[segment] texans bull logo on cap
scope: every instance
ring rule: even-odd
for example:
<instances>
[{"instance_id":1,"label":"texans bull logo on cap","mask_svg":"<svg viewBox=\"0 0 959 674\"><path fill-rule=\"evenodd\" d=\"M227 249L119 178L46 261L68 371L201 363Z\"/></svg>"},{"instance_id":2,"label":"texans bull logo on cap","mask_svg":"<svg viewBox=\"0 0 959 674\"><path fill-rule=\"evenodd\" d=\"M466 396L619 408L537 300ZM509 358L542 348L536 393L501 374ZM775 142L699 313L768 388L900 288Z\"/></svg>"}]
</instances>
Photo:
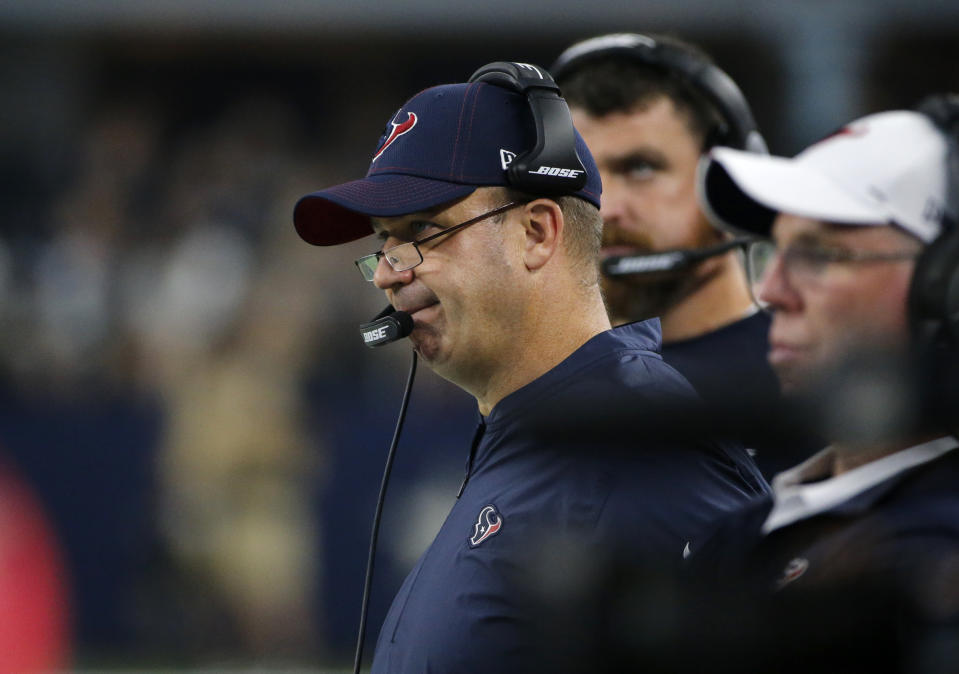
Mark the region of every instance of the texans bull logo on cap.
<instances>
[{"instance_id":1,"label":"texans bull logo on cap","mask_svg":"<svg viewBox=\"0 0 959 674\"><path fill-rule=\"evenodd\" d=\"M294 209L294 224L300 236L311 244L325 246L343 244L372 234L371 217L394 217L427 211L470 195L479 187L514 186L510 177L516 158L537 145L537 128L527 96L484 81L434 86L410 98L385 126L365 177L308 194L299 200ZM559 161L565 157L550 155L525 165L523 177L537 179L536 192L545 184L599 206L602 189L598 170L583 140L570 123L568 144L575 147L576 165ZM587 179L581 187L577 182L583 178L583 168Z\"/></svg>"},{"instance_id":2,"label":"texans bull logo on cap","mask_svg":"<svg viewBox=\"0 0 959 674\"><path fill-rule=\"evenodd\" d=\"M399 123L392 121L390 122L393 128L390 134L373 156L371 163L376 161L391 144L399 137L410 131L416 124L418 119L416 114L412 112L407 112L408 117L406 121Z\"/></svg>"}]
</instances>

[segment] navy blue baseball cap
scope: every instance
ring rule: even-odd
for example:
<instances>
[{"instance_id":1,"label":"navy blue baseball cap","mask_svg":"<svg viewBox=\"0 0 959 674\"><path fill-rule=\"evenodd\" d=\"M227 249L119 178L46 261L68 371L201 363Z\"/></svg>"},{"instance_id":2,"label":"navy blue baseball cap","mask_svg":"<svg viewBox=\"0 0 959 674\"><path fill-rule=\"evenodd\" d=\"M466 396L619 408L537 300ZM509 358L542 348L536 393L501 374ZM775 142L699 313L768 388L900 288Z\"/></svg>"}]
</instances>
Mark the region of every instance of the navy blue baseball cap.
<instances>
[{"instance_id":1,"label":"navy blue baseball cap","mask_svg":"<svg viewBox=\"0 0 959 674\"><path fill-rule=\"evenodd\" d=\"M370 216L391 217L424 211L467 196L480 186L510 186L506 170L514 158L532 148L536 142L536 130L526 97L503 87L483 82L438 85L414 96L390 119L371 159L366 177L312 193L301 198L294 207L294 224L299 235L310 244L327 246L350 242L372 233ZM587 181L582 189L570 193L599 207L601 184L598 169L581 136L575 131L575 149L587 173Z\"/></svg>"}]
</instances>

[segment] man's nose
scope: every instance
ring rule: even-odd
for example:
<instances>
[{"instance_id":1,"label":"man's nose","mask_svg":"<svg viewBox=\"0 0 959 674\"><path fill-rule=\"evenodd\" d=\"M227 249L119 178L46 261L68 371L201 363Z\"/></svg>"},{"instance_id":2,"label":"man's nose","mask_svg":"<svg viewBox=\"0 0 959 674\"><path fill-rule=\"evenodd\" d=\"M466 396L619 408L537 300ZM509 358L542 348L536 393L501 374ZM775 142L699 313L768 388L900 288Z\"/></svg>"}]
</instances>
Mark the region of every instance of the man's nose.
<instances>
[{"instance_id":1,"label":"man's nose","mask_svg":"<svg viewBox=\"0 0 959 674\"><path fill-rule=\"evenodd\" d=\"M414 273L412 269L399 272L394 270L384 256L380 257L374 273L373 282L375 286L383 290L408 284L412 281Z\"/></svg>"},{"instance_id":2,"label":"man's nose","mask_svg":"<svg viewBox=\"0 0 959 674\"><path fill-rule=\"evenodd\" d=\"M615 180L603 176L603 191L601 202L600 214L604 223L617 224L623 219L624 214L625 202L623 198L623 187L617 185Z\"/></svg>"},{"instance_id":3,"label":"man's nose","mask_svg":"<svg viewBox=\"0 0 959 674\"><path fill-rule=\"evenodd\" d=\"M758 299L767 304L769 309L790 309L798 306L799 297L789 281L783 257L778 251L773 257L759 282Z\"/></svg>"}]
</instances>

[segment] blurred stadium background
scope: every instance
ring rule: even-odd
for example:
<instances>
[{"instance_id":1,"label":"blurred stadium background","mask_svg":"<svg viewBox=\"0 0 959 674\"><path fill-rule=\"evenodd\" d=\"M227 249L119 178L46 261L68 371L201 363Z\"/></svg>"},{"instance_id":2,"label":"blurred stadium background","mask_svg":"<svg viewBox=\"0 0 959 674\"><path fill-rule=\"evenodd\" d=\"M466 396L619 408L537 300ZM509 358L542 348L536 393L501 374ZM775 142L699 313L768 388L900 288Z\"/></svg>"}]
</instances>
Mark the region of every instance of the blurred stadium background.
<instances>
[{"instance_id":1,"label":"blurred stadium background","mask_svg":"<svg viewBox=\"0 0 959 674\"><path fill-rule=\"evenodd\" d=\"M18 644L46 654L45 665L80 671L347 669L351 659L373 503L408 363L408 349L398 346L370 353L354 330L384 304L378 291L363 285L350 260L370 247L368 240L334 250L312 248L295 237L289 215L298 195L362 175L384 123L406 98L427 85L463 80L478 66L497 59L548 64L572 40L622 30L672 32L702 44L742 86L775 154L791 154L844 122L869 111L911 105L930 91L959 90L959 4L930 0L674 0L520 3L498 0L475 3L382 0L254 2L247 0L0 0L0 462L28 495L18 501L0 492L0 551L24 540L6 520L24 519L48 544L33 546L18 571L0 563L0 624L18 620L4 613L23 600L48 613L49 636ZM460 479L475 412L470 398L421 369L391 488L372 603L370 645L394 591L451 504ZM23 597L17 577L54 569L47 591Z\"/></svg>"}]
</instances>

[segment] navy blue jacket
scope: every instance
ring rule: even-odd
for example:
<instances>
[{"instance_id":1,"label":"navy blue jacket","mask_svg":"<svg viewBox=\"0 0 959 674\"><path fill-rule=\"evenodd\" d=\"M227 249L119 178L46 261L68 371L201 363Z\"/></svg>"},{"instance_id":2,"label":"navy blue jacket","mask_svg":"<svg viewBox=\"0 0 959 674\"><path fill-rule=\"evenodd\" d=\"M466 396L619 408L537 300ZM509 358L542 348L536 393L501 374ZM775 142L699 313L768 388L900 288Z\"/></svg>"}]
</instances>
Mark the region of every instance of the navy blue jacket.
<instances>
[{"instance_id":1,"label":"navy blue jacket","mask_svg":"<svg viewBox=\"0 0 959 674\"><path fill-rule=\"evenodd\" d=\"M907 584L921 582L926 566L951 557L959 567L959 450L953 450L936 459L895 475L823 512L763 534L761 530L772 508L772 498L768 496L755 501L741 511L721 518L705 540L693 543L691 565L695 574L713 578L718 582L740 581L761 592L827 585L855 580L866 574L883 577Z\"/></svg>"},{"instance_id":2,"label":"navy blue jacket","mask_svg":"<svg viewBox=\"0 0 959 674\"><path fill-rule=\"evenodd\" d=\"M722 512L735 509L768 489L743 447L706 444L679 447L643 442L641 431L619 440L620 447L584 446L581 440L545 440L532 420L548 413L569 414L568 400L607 399L638 406L658 399L691 400L696 396L687 382L660 358L658 320L619 327L596 336L551 371L501 400L477 428L467 483L438 534L399 590L379 634L372 672L502 672L541 671L544 646L535 639L538 616L531 608L545 593L576 594L568 579L589 575L568 572L614 554L681 564L683 547Z\"/></svg>"},{"instance_id":3,"label":"navy blue jacket","mask_svg":"<svg viewBox=\"0 0 959 674\"><path fill-rule=\"evenodd\" d=\"M959 450L954 449L940 457L895 474L824 509L763 534L762 529L773 506L772 499L764 498L721 520L707 539L693 543L688 573L683 579L682 595L672 594L672 608L679 606L668 635L660 635L645 653L655 648L675 661L675 653L690 654L674 672L713 671L717 661L728 671L794 673L823 672L932 672L945 674L958 671L955 651L941 645L959 643Z\"/></svg>"},{"instance_id":4,"label":"navy blue jacket","mask_svg":"<svg viewBox=\"0 0 959 674\"><path fill-rule=\"evenodd\" d=\"M770 316L765 312L759 311L750 316L697 337L663 344L662 357L686 378L707 404L729 405L740 399L745 406L752 399L765 403L780 399L780 389L778 381L767 359ZM765 477L769 479L777 473L800 462L822 447L825 443L814 437L799 437L787 442L780 438L772 445L761 435L751 434L747 428L740 439L750 449L755 451L754 459Z\"/></svg>"}]
</instances>

